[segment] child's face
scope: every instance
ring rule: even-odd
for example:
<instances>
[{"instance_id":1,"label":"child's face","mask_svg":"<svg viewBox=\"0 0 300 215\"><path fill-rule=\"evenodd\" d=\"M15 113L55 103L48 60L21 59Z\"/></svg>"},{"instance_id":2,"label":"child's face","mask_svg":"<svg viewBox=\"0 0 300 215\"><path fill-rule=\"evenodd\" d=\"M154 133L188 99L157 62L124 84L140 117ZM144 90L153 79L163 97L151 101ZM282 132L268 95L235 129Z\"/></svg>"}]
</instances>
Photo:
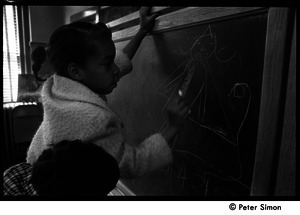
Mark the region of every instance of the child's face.
<instances>
[{"instance_id":1,"label":"child's face","mask_svg":"<svg viewBox=\"0 0 300 215\"><path fill-rule=\"evenodd\" d=\"M96 42L97 51L96 55L87 59L86 63L84 68L81 68L82 72L81 71L82 76L81 83L88 87L96 93L104 95L111 93L116 86L119 79L118 74L119 76L119 68L115 65L114 60L116 52L115 47L113 41L109 40L106 40L102 42Z\"/></svg>"}]
</instances>

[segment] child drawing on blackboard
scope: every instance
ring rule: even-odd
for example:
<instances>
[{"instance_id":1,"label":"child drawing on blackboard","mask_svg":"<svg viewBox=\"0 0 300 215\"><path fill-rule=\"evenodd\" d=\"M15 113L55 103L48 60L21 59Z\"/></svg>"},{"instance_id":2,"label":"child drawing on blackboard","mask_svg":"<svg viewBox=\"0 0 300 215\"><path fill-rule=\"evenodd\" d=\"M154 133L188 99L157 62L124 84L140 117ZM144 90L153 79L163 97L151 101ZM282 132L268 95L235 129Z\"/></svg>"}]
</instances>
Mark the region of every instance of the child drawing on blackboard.
<instances>
[{"instance_id":1,"label":"child drawing on blackboard","mask_svg":"<svg viewBox=\"0 0 300 215\"><path fill-rule=\"evenodd\" d=\"M142 141L136 148L127 143L124 133L124 126L120 118L109 106L105 96L112 92L120 78L129 73L132 69L131 60L143 39L151 29L158 14L149 15L150 7L141 7L140 12L140 29L122 51L116 50L112 38L112 32L102 23L96 24L77 22L62 26L53 33L46 49L38 47L33 54L34 58L33 70L36 74L47 56L56 73L48 79L44 84L42 92L44 112L43 122L34 136L28 151L27 158L27 163L34 164L43 151L48 148L51 144L55 144L63 140L80 140L84 142L92 142L101 147L116 159L120 168L120 174L122 178L139 176L169 164L172 160L171 149L168 145L178 132L188 110L187 102L178 95L169 104L167 109L168 121L168 126L163 132L154 134Z\"/></svg>"}]
</instances>

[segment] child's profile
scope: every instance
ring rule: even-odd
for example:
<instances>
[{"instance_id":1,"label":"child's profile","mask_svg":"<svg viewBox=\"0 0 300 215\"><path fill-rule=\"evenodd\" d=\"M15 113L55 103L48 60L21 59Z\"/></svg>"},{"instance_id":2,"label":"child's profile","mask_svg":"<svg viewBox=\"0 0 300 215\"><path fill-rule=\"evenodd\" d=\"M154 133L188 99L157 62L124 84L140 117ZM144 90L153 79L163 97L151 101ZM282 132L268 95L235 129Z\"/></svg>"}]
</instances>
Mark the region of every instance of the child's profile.
<instances>
[{"instance_id":1,"label":"child's profile","mask_svg":"<svg viewBox=\"0 0 300 215\"><path fill-rule=\"evenodd\" d=\"M37 56L33 65L33 71L37 77L42 63L47 58L55 71L54 75L47 79L43 86L42 93L44 113L43 122L34 136L27 154L27 162L31 164L35 163L44 150L64 140L79 140L85 142L91 142L102 148L116 160L120 168L120 177L123 178L139 176L162 167L172 162L172 152L169 144L179 131L189 108L184 98L179 96L169 103L167 110L168 127L162 132L151 135L135 147L127 143L122 119L112 110L107 102L106 95L112 92L117 85L118 80L131 72L133 68L131 61L143 39L152 29L157 14L150 14L150 7L141 7L140 12L140 28L136 34L122 50L116 50L112 38L112 34L110 30L105 24L100 22L96 24L77 22L61 26L51 36L46 48L40 48L32 55Z\"/></svg>"}]
</instances>

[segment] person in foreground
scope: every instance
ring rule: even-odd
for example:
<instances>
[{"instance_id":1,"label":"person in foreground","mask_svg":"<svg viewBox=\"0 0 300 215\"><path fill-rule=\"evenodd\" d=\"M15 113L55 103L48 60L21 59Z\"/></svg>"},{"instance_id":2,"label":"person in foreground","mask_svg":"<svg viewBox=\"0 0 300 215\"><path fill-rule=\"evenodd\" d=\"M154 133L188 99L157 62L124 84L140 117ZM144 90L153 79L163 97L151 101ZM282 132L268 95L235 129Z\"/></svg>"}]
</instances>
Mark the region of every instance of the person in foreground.
<instances>
[{"instance_id":1,"label":"person in foreground","mask_svg":"<svg viewBox=\"0 0 300 215\"><path fill-rule=\"evenodd\" d=\"M62 141L49 147L48 149L44 150L32 167L29 163L22 163L12 166L4 172L4 196L36 196L59 197L92 197L107 196L110 191L114 189L119 179L120 173L118 164L115 159L100 147L92 143L84 143L78 140L73 141Z\"/></svg>"}]
</instances>

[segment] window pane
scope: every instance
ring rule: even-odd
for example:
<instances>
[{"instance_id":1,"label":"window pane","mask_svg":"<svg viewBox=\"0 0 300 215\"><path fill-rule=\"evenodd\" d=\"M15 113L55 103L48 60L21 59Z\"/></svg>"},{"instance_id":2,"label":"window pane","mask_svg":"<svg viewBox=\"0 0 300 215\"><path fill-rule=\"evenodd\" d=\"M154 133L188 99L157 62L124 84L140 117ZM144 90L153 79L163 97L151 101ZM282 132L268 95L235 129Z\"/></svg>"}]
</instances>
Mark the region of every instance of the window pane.
<instances>
[{"instance_id":1,"label":"window pane","mask_svg":"<svg viewBox=\"0 0 300 215\"><path fill-rule=\"evenodd\" d=\"M3 7L3 102L17 101L18 85L18 75L21 73L20 62L19 36L17 18L16 7L17 6L7 5Z\"/></svg>"}]
</instances>

